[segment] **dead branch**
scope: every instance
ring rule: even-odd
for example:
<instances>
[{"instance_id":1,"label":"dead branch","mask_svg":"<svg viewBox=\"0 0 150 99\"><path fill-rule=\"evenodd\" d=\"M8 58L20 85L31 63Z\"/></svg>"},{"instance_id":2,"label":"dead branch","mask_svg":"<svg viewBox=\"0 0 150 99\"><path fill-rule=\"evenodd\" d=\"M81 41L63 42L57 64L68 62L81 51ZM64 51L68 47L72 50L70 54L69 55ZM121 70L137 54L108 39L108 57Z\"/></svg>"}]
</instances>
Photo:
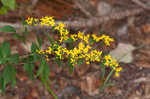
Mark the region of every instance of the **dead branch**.
<instances>
[{"instance_id":1,"label":"dead branch","mask_svg":"<svg viewBox=\"0 0 150 99\"><path fill-rule=\"evenodd\" d=\"M111 20L120 20L125 18L131 16L137 15L145 11L143 10L145 9L141 8L139 9L135 9L123 11L122 12L112 13L109 15L104 16L100 17L95 17L87 19L83 19L72 21L61 21L66 24L67 27L71 28L75 28L77 27L82 28L87 27L85 28L90 27L94 27L99 25L110 21ZM6 25L8 25L12 26L17 29L21 29L22 25L21 27L21 24L17 23L14 24L10 23L6 23L0 22L0 27L2 27ZM33 26L28 26L29 30L33 28L38 28L36 29L40 28L45 28L41 26L39 25L35 26L31 27ZM56 25L58 22L60 21L56 21ZM50 28L49 27L45 27L46 28Z\"/></svg>"},{"instance_id":2,"label":"dead branch","mask_svg":"<svg viewBox=\"0 0 150 99\"><path fill-rule=\"evenodd\" d=\"M86 10L81 4L76 1L75 0L75 4L85 15L89 18L93 17L92 16L89 11Z\"/></svg>"},{"instance_id":3,"label":"dead branch","mask_svg":"<svg viewBox=\"0 0 150 99\"><path fill-rule=\"evenodd\" d=\"M143 3L139 0L133 0L131 1L145 9L150 10L150 7L149 7Z\"/></svg>"}]
</instances>

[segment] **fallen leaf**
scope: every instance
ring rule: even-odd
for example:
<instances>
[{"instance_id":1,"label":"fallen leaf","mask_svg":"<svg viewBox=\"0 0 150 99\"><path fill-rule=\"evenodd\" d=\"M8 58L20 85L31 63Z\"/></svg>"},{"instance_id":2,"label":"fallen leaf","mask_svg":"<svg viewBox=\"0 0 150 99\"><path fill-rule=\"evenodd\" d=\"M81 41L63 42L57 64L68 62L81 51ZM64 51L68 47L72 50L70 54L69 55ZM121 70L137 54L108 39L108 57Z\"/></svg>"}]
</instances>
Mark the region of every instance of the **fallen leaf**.
<instances>
[{"instance_id":1,"label":"fallen leaf","mask_svg":"<svg viewBox=\"0 0 150 99\"><path fill-rule=\"evenodd\" d=\"M98 72L96 73L92 74L94 73L90 74L92 73L87 74L85 77L82 77L82 81L80 83L80 87L82 91L87 93L92 96L99 94L99 91L100 81L97 77L96 79L96 76Z\"/></svg>"},{"instance_id":2,"label":"fallen leaf","mask_svg":"<svg viewBox=\"0 0 150 99\"><path fill-rule=\"evenodd\" d=\"M135 47L129 44L121 43L119 43L116 49L112 50L110 53L110 54L112 57L117 59L119 63L120 62L128 63L132 62L133 58L132 56L132 52L135 48Z\"/></svg>"}]
</instances>

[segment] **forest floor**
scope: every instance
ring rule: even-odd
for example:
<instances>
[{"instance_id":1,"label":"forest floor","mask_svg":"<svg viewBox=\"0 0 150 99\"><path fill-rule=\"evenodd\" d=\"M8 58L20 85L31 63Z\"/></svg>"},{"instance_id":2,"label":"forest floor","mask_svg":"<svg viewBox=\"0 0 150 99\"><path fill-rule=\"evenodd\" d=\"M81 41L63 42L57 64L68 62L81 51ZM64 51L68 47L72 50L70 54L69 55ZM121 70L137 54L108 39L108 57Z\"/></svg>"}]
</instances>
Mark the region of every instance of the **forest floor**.
<instances>
[{"instance_id":1,"label":"forest floor","mask_svg":"<svg viewBox=\"0 0 150 99\"><path fill-rule=\"evenodd\" d=\"M39 18L43 16L53 16L58 21L63 21L70 22L77 21L77 23L72 23L74 27L67 27L72 32L83 31L87 33L94 33L96 34L101 33L109 35L115 39L115 43L111 47L106 49L111 53L111 55L118 58L122 57L123 53L128 53L124 58L119 61L121 66L124 68L120 75L119 79L113 76L110 81L117 83L114 86L105 88L102 93L98 93L98 90L101 83L100 78L101 72L98 65L93 63L89 65L83 64L79 67L76 67L72 74L70 75L65 63L60 67L55 63L49 61L50 70L51 68L49 87L55 92L59 99L150 99L150 15L149 11L150 1L146 0L81 0L17 0L18 8L14 11L10 11L5 15L0 15L0 27L6 24L9 24L16 27L18 29L20 28L21 20L22 18L26 18L30 16L37 17ZM16 66L17 70L17 83L15 88L7 87L5 96L0 95L0 99L54 99L48 92L39 79L36 79L32 81L30 80L21 66ZM35 41L35 32L42 36L42 33L48 30L44 30L37 28L35 28L29 32L27 37L27 48L22 44L12 37L12 34L9 34L0 32L0 43L6 40L9 40L13 52L18 52L21 56L28 51L32 41ZM51 33L52 37L57 40L58 36ZM79 23L83 21L82 25ZM87 22L94 22L88 24Z\"/></svg>"}]
</instances>

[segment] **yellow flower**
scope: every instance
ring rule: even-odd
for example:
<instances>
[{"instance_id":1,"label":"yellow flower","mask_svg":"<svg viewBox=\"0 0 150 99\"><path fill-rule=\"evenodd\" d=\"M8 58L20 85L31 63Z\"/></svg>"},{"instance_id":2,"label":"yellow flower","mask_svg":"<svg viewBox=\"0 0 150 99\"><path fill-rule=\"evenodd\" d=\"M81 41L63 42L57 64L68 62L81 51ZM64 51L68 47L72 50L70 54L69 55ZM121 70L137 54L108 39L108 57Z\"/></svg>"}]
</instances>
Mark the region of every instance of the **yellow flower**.
<instances>
[{"instance_id":1,"label":"yellow flower","mask_svg":"<svg viewBox=\"0 0 150 99\"><path fill-rule=\"evenodd\" d=\"M79 31L78 33L78 37L79 39L83 39L84 33Z\"/></svg>"},{"instance_id":2,"label":"yellow flower","mask_svg":"<svg viewBox=\"0 0 150 99\"><path fill-rule=\"evenodd\" d=\"M117 73L118 72L122 71L122 67L118 67L120 68L116 68Z\"/></svg>"},{"instance_id":3,"label":"yellow flower","mask_svg":"<svg viewBox=\"0 0 150 99\"><path fill-rule=\"evenodd\" d=\"M78 45L78 47L81 51L82 50L85 48L85 44L84 46L83 42L80 42Z\"/></svg>"},{"instance_id":4,"label":"yellow flower","mask_svg":"<svg viewBox=\"0 0 150 99\"><path fill-rule=\"evenodd\" d=\"M105 58L105 60L111 60L111 56L110 55L106 55Z\"/></svg>"},{"instance_id":5,"label":"yellow flower","mask_svg":"<svg viewBox=\"0 0 150 99\"><path fill-rule=\"evenodd\" d=\"M115 72L115 76L118 77L121 75L117 72Z\"/></svg>"},{"instance_id":6,"label":"yellow flower","mask_svg":"<svg viewBox=\"0 0 150 99\"><path fill-rule=\"evenodd\" d=\"M27 24L31 25L33 22L33 17L28 17L27 21L26 19Z\"/></svg>"},{"instance_id":7,"label":"yellow flower","mask_svg":"<svg viewBox=\"0 0 150 99\"><path fill-rule=\"evenodd\" d=\"M97 38L98 37L94 34L92 34L93 40L96 40Z\"/></svg>"},{"instance_id":8,"label":"yellow flower","mask_svg":"<svg viewBox=\"0 0 150 99\"><path fill-rule=\"evenodd\" d=\"M90 35L88 33L88 35L83 37L83 40L86 41L84 42L88 44L88 42Z\"/></svg>"},{"instance_id":9,"label":"yellow flower","mask_svg":"<svg viewBox=\"0 0 150 99\"><path fill-rule=\"evenodd\" d=\"M90 64L89 60L88 62L87 60L86 64Z\"/></svg>"},{"instance_id":10,"label":"yellow flower","mask_svg":"<svg viewBox=\"0 0 150 99\"><path fill-rule=\"evenodd\" d=\"M73 41L76 41L78 39L76 37L78 36L75 34L72 35L70 35L71 39L73 39Z\"/></svg>"}]
</instances>

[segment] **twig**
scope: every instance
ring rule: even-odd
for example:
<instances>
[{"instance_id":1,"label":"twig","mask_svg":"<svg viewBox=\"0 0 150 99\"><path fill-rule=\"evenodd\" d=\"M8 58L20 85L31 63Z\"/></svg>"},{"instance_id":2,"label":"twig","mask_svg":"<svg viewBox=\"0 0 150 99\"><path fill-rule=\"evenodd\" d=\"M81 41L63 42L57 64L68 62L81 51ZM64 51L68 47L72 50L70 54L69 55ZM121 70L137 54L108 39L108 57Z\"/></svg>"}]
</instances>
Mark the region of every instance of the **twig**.
<instances>
[{"instance_id":1,"label":"twig","mask_svg":"<svg viewBox=\"0 0 150 99\"><path fill-rule=\"evenodd\" d=\"M92 16L89 12L90 11L88 11L82 6L81 5L81 4L76 1L75 0L76 7L77 5L79 9L89 18L93 17Z\"/></svg>"},{"instance_id":2,"label":"twig","mask_svg":"<svg viewBox=\"0 0 150 99\"><path fill-rule=\"evenodd\" d=\"M150 79L145 77L140 77L142 78L135 79L134 82L135 83L148 82L150 82Z\"/></svg>"},{"instance_id":3,"label":"twig","mask_svg":"<svg viewBox=\"0 0 150 99\"><path fill-rule=\"evenodd\" d=\"M134 3L140 6L145 9L150 10L150 7L149 7L143 3L139 0L132 0Z\"/></svg>"}]
</instances>

